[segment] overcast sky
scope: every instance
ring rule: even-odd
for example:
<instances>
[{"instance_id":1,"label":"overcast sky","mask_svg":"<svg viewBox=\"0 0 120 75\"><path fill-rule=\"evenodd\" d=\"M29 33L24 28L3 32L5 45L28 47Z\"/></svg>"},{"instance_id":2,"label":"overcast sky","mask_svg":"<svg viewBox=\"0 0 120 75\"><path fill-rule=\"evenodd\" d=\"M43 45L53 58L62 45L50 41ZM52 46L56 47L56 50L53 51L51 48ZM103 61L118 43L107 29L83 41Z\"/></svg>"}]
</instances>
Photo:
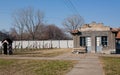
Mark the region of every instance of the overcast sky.
<instances>
[{"instance_id":1,"label":"overcast sky","mask_svg":"<svg viewBox=\"0 0 120 75\"><path fill-rule=\"evenodd\" d=\"M69 0L71 1L67 0L0 0L0 30L6 29L4 30L8 30L7 31L14 26L12 25L13 21L12 14L15 12L13 11L23 8L29 7L33 7L33 8L41 10L43 13L44 11L46 23L50 24L54 24L58 26L62 27L62 23L65 18L72 15L76 14L80 14L84 19L86 24L87 23L91 23L92 21L96 21L98 23L103 23L108 26L115 27L120 27L120 0Z\"/></svg>"}]
</instances>

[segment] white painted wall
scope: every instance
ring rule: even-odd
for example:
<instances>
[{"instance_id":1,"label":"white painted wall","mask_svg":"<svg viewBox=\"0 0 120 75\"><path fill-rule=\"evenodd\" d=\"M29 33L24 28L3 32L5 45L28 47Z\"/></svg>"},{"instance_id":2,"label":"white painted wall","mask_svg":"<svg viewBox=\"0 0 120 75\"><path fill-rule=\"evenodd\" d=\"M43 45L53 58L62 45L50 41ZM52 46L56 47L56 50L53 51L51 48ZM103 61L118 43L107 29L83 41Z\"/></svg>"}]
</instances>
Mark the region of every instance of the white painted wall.
<instances>
[{"instance_id":1,"label":"white painted wall","mask_svg":"<svg viewBox=\"0 0 120 75\"><path fill-rule=\"evenodd\" d=\"M25 48L73 48L73 40L43 40L41 41L13 41L13 48L17 47L15 48L22 48L20 47ZM2 46L1 42L0 45L1 46Z\"/></svg>"}]
</instances>

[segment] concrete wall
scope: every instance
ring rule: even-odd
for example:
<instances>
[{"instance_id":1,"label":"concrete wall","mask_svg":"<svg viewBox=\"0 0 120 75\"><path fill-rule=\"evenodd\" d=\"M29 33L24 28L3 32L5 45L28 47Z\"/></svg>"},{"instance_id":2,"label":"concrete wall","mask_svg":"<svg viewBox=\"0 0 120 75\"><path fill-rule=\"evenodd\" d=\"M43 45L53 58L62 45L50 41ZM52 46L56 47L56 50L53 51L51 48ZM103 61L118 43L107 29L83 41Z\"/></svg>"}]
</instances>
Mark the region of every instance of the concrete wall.
<instances>
[{"instance_id":1,"label":"concrete wall","mask_svg":"<svg viewBox=\"0 0 120 75\"><path fill-rule=\"evenodd\" d=\"M97 39L94 39L98 36L100 37L103 36L107 36L108 38L108 46L107 47L103 47L102 50L103 51L113 51L114 50L115 52L115 34L114 34L110 31L88 31L90 32L86 31L82 31L84 32L80 32L79 34L75 34L73 38L74 40L74 47L79 48L80 46L80 37L91 37L91 52L95 52L96 50L96 41L95 40Z\"/></svg>"},{"instance_id":2,"label":"concrete wall","mask_svg":"<svg viewBox=\"0 0 120 75\"><path fill-rule=\"evenodd\" d=\"M13 41L13 48L22 48L20 47L25 48L73 48L73 40L44 40L40 41ZM1 42L0 45L1 46L2 46Z\"/></svg>"}]
</instances>

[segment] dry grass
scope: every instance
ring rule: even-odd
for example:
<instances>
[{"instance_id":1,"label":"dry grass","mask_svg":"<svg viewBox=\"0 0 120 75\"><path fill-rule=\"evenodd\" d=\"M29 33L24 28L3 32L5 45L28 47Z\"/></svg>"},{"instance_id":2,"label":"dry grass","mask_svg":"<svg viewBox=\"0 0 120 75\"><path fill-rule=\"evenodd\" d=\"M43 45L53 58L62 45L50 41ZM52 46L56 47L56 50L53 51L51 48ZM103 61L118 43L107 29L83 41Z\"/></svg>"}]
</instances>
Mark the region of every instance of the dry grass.
<instances>
[{"instance_id":1,"label":"dry grass","mask_svg":"<svg viewBox=\"0 0 120 75\"><path fill-rule=\"evenodd\" d=\"M103 63L103 67L105 71L105 75L120 75L120 57L101 57L102 63Z\"/></svg>"},{"instance_id":2,"label":"dry grass","mask_svg":"<svg viewBox=\"0 0 120 75\"><path fill-rule=\"evenodd\" d=\"M59 60L18 60L8 59L10 60L6 59L0 59L0 75L65 75L73 66L76 62L77 61L67 61L63 60L65 61Z\"/></svg>"},{"instance_id":3,"label":"dry grass","mask_svg":"<svg viewBox=\"0 0 120 75\"><path fill-rule=\"evenodd\" d=\"M67 52L69 52L73 49L45 49L41 50L34 50L20 51L16 51L15 50L14 55L24 56L35 57L53 57Z\"/></svg>"}]
</instances>

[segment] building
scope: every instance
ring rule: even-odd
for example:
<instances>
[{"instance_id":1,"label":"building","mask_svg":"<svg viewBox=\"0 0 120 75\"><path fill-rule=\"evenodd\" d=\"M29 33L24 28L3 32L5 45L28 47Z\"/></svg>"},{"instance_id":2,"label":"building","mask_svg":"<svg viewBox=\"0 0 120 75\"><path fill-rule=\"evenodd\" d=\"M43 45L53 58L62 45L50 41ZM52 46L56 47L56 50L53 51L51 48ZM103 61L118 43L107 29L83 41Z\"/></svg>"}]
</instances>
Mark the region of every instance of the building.
<instances>
[{"instance_id":1,"label":"building","mask_svg":"<svg viewBox=\"0 0 120 75\"><path fill-rule=\"evenodd\" d=\"M85 48L87 53L109 53L107 54L111 53L115 53L116 52L116 48L118 48L119 47L120 49L120 29L118 28L112 28L108 26L104 26L103 23L96 23L94 22L90 24L84 24L83 26L76 30L74 30L71 32L73 36L74 44L74 48L79 48L83 47ZM119 49L117 50L119 53Z\"/></svg>"},{"instance_id":2,"label":"building","mask_svg":"<svg viewBox=\"0 0 120 75\"><path fill-rule=\"evenodd\" d=\"M119 54L120 54L120 28L112 28L112 32L115 33L116 46L116 53Z\"/></svg>"}]
</instances>

